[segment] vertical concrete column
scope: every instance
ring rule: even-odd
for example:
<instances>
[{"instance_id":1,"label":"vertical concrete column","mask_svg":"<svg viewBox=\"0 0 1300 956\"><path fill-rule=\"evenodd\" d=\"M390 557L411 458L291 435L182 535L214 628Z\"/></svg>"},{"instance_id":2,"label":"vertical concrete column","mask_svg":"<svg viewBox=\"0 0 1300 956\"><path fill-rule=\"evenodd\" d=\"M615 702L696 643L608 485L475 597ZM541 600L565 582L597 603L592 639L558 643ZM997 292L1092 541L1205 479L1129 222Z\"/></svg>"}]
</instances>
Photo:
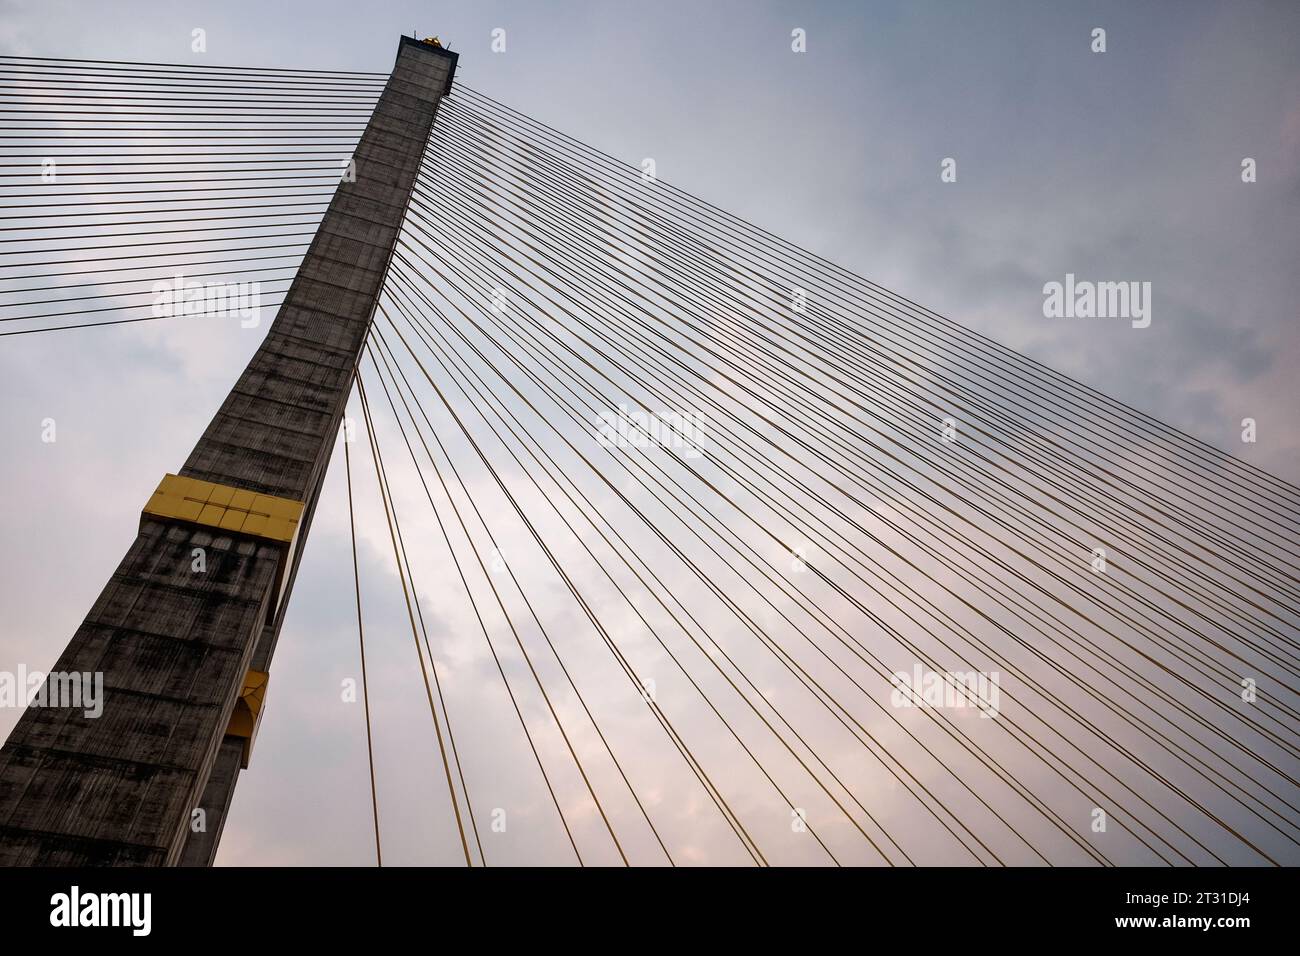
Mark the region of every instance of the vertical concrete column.
<instances>
[{"instance_id":1,"label":"vertical concrete column","mask_svg":"<svg viewBox=\"0 0 1300 956\"><path fill-rule=\"evenodd\" d=\"M250 534L145 513L135 541L55 665L55 672L103 673L103 715L89 718L80 708L28 708L0 753L0 865L167 865L211 861L238 773L239 739L225 735L249 670L267 671L351 386L351 373L367 333L439 103L451 86L456 54L403 37L395 66L355 151L356 181L340 184L268 334L179 472L180 476L303 504L296 541L290 550ZM187 851L192 811L201 806L220 815ZM205 549L206 572L192 571L194 548Z\"/></svg>"}]
</instances>

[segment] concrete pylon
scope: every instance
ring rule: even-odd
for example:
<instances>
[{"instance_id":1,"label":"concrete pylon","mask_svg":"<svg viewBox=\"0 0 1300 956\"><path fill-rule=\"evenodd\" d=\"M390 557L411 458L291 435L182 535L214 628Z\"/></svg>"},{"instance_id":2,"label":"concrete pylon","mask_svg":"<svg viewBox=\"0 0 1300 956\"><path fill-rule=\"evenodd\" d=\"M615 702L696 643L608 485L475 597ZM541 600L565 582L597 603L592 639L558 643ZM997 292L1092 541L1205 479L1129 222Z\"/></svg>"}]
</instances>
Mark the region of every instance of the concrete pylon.
<instances>
[{"instance_id":1,"label":"concrete pylon","mask_svg":"<svg viewBox=\"0 0 1300 956\"><path fill-rule=\"evenodd\" d=\"M355 181L341 182L267 336L177 475L166 475L144 508L137 537L51 673L103 675L102 714L92 717L76 706L29 706L0 752L0 865L203 865L211 862L241 766L246 766L268 686L271 659L362 348L441 98L451 90L457 55L440 47L403 37L394 68L355 150Z\"/></svg>"}]
</instances>

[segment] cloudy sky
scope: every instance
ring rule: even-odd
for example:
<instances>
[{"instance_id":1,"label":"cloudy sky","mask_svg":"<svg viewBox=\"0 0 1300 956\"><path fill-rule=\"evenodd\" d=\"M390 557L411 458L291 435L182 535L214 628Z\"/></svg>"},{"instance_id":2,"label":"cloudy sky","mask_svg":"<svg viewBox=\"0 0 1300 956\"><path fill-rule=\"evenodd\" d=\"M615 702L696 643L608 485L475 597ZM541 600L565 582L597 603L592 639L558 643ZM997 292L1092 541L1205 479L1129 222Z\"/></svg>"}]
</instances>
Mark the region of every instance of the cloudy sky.
<instances>
[{"instance_id":1,"label":"cloudy sky","mask_svg":"<svg viewBox=\"0 0 1300 956\"><path fill-rule=\"evenodd\" d=\"M1300 483L1297 366L1300 362L1300 230L1300 8L1288 3L549 3L190 3L0 2L0 54L370 71L389 70L399 34L438 35L460 53L460 81L630 163L652 156L662 178L1287 480ZM176 322L5 339L0 348L0 422L6 451L0 533L13 543L0 582L0 669L49 667L132 538L142 501L164 472L177 470L261 334L228 325ZM357 673L346 512L336 456L274 664L270 703L251 770L242 776L219 863L367 863L371 851L363 727L357 709L338 700L340 682ZM414 736L398 730L419 720L421 701L379 511L363 513L362 569L377 676L381 804L392 862L454 862L456 851L425 730ZM546 811L483 661L455 643L469 623L430 594L436 630L462 680L449 707L473 730L465 769L486 808L507 805L525 822ZM1043 286L1070 273L1081 279L1151 282L1151 324L1043 317ZM689 858L731 863L718 838L693 831L699 808L673 798L671 780L644 784ZM567 847L554 826L522 824L503 861L562 860ZM191 30L207 30L207 54L190 53ZM1241 443L1241 420L1257 420L1258 442ZM58 442L41 442L43 419L58 421ZM1105 28L1107 52L1092 53L1090 33ZM1255 159L1259 181L1242 183L1244 157ZM807 53L791 52L793 29L806 31ZM956 160L956 182L940 181L943 159ZM505 52L489 49L495 28L505 30ZM0 733L18 717L0 710Z\"/></svg>"}]
</instances>

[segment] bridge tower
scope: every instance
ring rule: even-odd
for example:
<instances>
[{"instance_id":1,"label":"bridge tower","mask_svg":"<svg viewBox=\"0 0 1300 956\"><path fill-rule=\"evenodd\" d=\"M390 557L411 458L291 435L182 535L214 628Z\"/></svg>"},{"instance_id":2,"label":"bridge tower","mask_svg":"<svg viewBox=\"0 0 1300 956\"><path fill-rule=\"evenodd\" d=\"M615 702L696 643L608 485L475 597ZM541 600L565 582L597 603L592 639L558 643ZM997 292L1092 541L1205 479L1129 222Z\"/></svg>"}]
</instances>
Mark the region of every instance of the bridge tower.
<instances>
[{"instance_id":1,"label":"bridge tower","mask_svg":"<svg viewBox=\"0 0 1300 956\"><path fill-rule=\"evenodd\" d=\"M181 468L165 476L144 505L137 537L53 668L55 673L103 673L103 707L97 719L76 708L28 707L0 753L0 865L208 865L212 861L241 766L246 768L269 680L271 660L362 349L441 99L451 90L457 55L436 45L402 37L394 68L354 152L356 180L340 183L265 339ZM194 832L195 809L203 809L206 830ZM194 570L200 553L207 570Z\"/></svg>"}]
</instances>

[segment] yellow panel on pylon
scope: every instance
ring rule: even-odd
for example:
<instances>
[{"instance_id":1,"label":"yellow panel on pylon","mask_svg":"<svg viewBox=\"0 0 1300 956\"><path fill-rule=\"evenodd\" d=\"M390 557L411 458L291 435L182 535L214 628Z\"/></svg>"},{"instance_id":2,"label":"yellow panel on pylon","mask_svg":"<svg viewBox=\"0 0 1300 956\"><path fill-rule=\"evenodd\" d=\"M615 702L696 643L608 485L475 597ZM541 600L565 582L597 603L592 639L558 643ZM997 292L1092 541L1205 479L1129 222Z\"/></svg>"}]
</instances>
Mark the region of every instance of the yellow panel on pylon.
<instances>
[{"instance_id":1,"label":"yellow panel on pylon","mask_svg":"<svg viewBox=\"0 0 1300 956\"><path fill-rule=\"evenodd\" d=\"M256 497L256 493L243 489L236 489L228 506L240 510L249 511Z\"/></svg>"},{"instance_id":2,"label":"yellow panel on pylon","mask_svg":"<svg viewBox=\"0 0 1300 956\"><path fill-rule=\"evenodd\" d=\"M237 489L227 486L215 486L207 498L208 503L214 505L224 507L228 507Z\"/></svg>"},{"instance_id":3,"label":"yellow panel on pylon","mask_svg":"<svg viewBox=\"0 0 1300 956\"><path fill-rule=\"evenodd\" d=\"M241 530L245 535L258 537L263 536L269 519L266 516L250 514L245 521Z\"/></svg>"},{"instance_id":4,"label":"yellow panel on pylon","mask_svg":"<svg viewBox=\"0 0 1300 956\"><path fill-rule=\"evenodd\" d=\"M250 669L247 674L226 731L226 735L244 738L241 767L248 768L252 747L264 707L269 673Z\"/></svg>"},{"instance_id":5,"label":"yellow panel on pylon","mask_svg":"<svg viewBox=\"0 0 1300 956\"><path fill-rule=\"evenodd\" d=\"M305 507L302 502L169 473L165 476L143 509L142 520L153 518L180 522L278 545L282 551L271 599L267 608L267 620L273 621L281 602L294 556L299 528Z\"/></svg>"},{"instance_id":6,"label":"yellow panel on pylon","mask_svg":"<svg viewBox=\"0 0 1300 956\"><path fill-rule=\"evenodd\" d=\"M196 520L197 523L215 527L220 527L227 510L211 504L205 504L202 508Z\"/></svg>"},{"instance_id":7,"label":"yellow panel on pylon","mask_svg":"<svg viewBox=\"0 0 1300 956\"><path fill-rule=\"evenodd\" d=\"M144 515L181 521L276 542L283 545L291 545L295 540L304 508L303 502L253 492L199 479L166 474L144 509Z\"/></svg>"}]
</instances>

